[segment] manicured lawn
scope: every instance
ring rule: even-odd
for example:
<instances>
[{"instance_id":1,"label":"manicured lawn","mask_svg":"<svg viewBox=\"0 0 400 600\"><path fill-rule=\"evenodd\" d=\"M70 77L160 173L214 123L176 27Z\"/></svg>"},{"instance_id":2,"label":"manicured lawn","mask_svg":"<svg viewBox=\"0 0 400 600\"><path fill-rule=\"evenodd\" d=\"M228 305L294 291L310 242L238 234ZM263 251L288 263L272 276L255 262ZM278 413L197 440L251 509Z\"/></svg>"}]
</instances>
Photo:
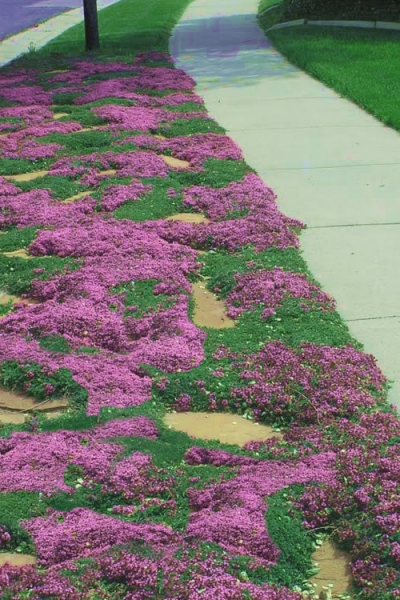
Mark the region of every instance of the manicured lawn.
<instances>
[{"instance_id":1,"label":"manicured lawn","mask_svg":"<svg viewBox=\"0 0 400 600\"><path fill-rule=\"evenodd\" d=\"M114 60L127 60L132 57L138 52L146 51L149 47L154 51L167 51L169 37L173 27L192 0L149 0L145 2L141 0L122 0L114 5L99 11L98 16L101 45L100 51L92 55L104 58L108 56ZM13 68L17 68L27 65L33 67L37 65L43 66L50 65L56 67L64 64L64 59L70 57L84 55L84 26L82 22L66 31L43 48L27 56L16 61Z\"/></svg>"},{"instance_id":2,"label":"manicured lawn","mask_svg":"<svg viewBox=\"0 0 400 600\"><path fill-rule=\"evenodd\" d=\"M267 35L277 49L291 62L343 96L349 99L391 127L400 130L400 54L400 32L390 31L372 31L334 27L300 26L286 29L269 31ZM269 20L261 19L260 24L265 30L279 20L275 19L273 23L270 16Z\"/></svg>"},{"instance_id":3,"label":"manicured lawn","mask_svg":"<svg viewBox=\"0 0 400 600\"><path fill-rule=\"evenodd\" d=\"M264 11L273 6L280 4L280 0L261 0L259 7L259 13L263 12Z\"/></svg>"}]
</instances>

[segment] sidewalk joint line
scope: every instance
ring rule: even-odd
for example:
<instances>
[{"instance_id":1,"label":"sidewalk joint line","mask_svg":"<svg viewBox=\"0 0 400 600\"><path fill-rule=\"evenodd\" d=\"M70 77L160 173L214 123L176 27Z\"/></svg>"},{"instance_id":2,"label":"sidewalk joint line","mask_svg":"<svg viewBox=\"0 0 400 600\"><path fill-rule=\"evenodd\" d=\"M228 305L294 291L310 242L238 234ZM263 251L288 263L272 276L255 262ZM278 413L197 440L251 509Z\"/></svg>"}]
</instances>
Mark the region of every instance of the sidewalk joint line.
<instances>
[{"instance_id":1,"label":"sidewalk joint line","mask_svg":"<svg viewBox=\"0 0 400 600\"><path fill-rule=\"evenodd\" d=\"M347 168L363 167L386 166L393 166L400 165L400 162L395 162L391 163L367 163L347 165L333 165L313 167L277 167L272 167L263 173L273 171L303 171L308 172L314 170L328 169ZM226 132L229 134L229 131Z\"/></svg>"},{"instance_id":2,"label":"sidewalk joint line","mask_svg":"<svg viewBox=\"0 0 400 600\"><path fill-rule=\"evenodd\" d=\"M361 321L378 320L391 319L396 318L400 318L400 315L390 315L392 316L372 317L368 317L356 319L344 319L344 321L348 323L353 322Z\"/></svg>"},{"instance_id":3,"label":"sidewalk joint line","mask_svg":"<svg viewBox=\"0 0 400 600\"><path fill-rule=\"evenodd\" d=\"M400 225L400 222L391 222L389 223L361 223L357 224L325 225L307 226L307 229L322 229L329 228L360 227L379 226L396 225Z\"/></svg>"}]
</instances>

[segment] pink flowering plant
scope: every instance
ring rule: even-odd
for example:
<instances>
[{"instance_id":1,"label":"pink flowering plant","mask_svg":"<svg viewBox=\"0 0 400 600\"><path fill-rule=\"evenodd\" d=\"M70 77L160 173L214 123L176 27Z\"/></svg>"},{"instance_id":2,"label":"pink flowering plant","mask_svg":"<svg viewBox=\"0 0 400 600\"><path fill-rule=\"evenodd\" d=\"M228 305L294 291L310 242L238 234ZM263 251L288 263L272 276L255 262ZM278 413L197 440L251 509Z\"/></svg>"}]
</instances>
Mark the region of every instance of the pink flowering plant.
<instances>
[{"instance_id":1,"label":"pink flowering plant","mask_svg":"<svg viewBox=\"0 0 400 600\"><path fill-rule=\"evenodd\" d=\"M385 400L388 384L373 357L363 352L335 311L335 302L312 277L298 251L300 232L306 225L279 212L274 191L245 163L240 149L208 115L190 77L164 52L149 52L122 61L66 60L66 73L30 69L0 73L0 289L11 296L0 312L0 384L40 403L63 397L70 407L53 421L33 410L23 425L0 425L0 551L34 552L39 566L0 566L0 596L6 600L61 599L298 600L308 597L314 543L320 531L350 552L353 598L389 600L400 596L399 418ZM196 439L165 427L164 410L235 412L253 421L270 424L284 435L250 441L243 447ZM234 327L222 329L197 325L191 284L200 281L222 301ZM13 178L32 171L32 179ZM166 218L185 212L185 219Z\"/></svg>"}]
</instances>

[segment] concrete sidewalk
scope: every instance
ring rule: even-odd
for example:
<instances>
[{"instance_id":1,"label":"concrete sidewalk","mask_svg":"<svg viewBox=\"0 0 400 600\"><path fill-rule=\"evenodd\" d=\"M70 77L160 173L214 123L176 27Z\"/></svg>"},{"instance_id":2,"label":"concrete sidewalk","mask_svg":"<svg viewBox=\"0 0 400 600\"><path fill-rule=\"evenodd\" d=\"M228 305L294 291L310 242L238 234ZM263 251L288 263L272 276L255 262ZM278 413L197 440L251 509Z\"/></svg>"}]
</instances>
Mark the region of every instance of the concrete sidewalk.
<instances>
[{"instance_id":1,"label":"concrete sidewalk","mask_svg":"<svg viewBox=\"0 0 400 600\"><path fill-rule=\"evenodd\" d=\"M195 78L198 92L204 99L208 110L242 148L245 159L278 194L278 203L282 212L305 221L309 227L301 235L301 248L311 270L323 287L336 298L339 311L348 324L351 332L378 361L386 376L395 382L389 394L390 402L400 407L400 136L351 103L288 63L272 47L258 26L256 18L258 0L219 0L217 9L215 0L194 0L175 29L171 41L171 52L177 64Z\"/></svg>"},{"instance_id":2,"label":"concrete sidewalk","mask_svg":"<svg viewBox=\"0 0 400 600\"><path fill-rule=\"evenodd\" d=\"M25 20L21 17L19 22L20 32L0 42L0 67L4 66L16 58L28 52L32 49L39 49L56 37L73 26L83 21L83 3L80 2L81 7L66 11L42 23L36 27L22 31L26 26ZM98 9L100 10L117 2L120 0L97 0ZM59 6L58 0L46 0L46 7ZM18 13L14 16L18 21Z\"/></svg>"}]
</instances>

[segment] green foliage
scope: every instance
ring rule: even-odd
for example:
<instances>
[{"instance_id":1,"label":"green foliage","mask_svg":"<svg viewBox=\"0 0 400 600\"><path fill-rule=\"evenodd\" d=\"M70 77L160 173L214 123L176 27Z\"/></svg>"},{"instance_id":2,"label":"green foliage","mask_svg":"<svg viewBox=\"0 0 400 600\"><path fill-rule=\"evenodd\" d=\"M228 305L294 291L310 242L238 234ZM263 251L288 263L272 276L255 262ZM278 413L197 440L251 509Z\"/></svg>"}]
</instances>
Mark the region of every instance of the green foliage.
<instances>
[{"instance_id":1,"label":"green foliage","mask_svg":"<svg viewBox=\"0 0 400 600\"><path fill-rule=\"evenodd\" d=\"M48 189L54 199L64 200L80 192L85 191L85 187L67 177L59 176L46 175L31 181L19 182L18 185L23 191L27 192L34 189Z\"/></svg>"},{"instance_id":2,"label":"green foliage","mask_svg":"<svg viewBox=\"0 0 400 600\"><path fill-rule=\"evenodd\" d=\"M41 170L47 170L51 163L51 159L38 159L34 161L24 159L0 158L0 173L4 176L21 174L28 173Z\"/></svg>"},{"instance_id":3,"label":"green foliage","mask_svg":"<svg viewBox=\"0 0 400 600\"><path fill-rule=\"evenodd\" d=\"M8 360L2 362L0 366L0 383L8 389L22 391L33 398L38 401L63 397L69 398L74 405L82 407L86 405L88 396L87 391L73 380L71 372L65 368L60 368L53 372L34 362L26 362L22 364L14 360Z\"/></svg>"},{"instance_id":4,"label":"green foliage","mask_svg":"<svg viewBox=\"0 0 400 600\"><path fill-rule=\"evenodd\" d=\"M0 252L11 252L19 249L28 247L35 239L38 228L34 227L26 227L20 229L16 227L11 227L0 235Z\"/></svg>"},{"instance_id":5,"label":"green foliage","mask_svg":"<svg viewBox=\"0 0 400 600\"><path fill-rule=\"evenodd\" d=\"M289 492L295 496L299 496L304 486L295 485L280 491L267 499L268 507L266 515L266 526L272 540L280 550L279 563L271 568L268 574L268 581L277 585L292 588L296 586L302 587L302 582L308 578L308 572L312 565L313 542L310 535L304 528L302 524L302 516L298 511L294 511L291 504L287 500Z\"/></svg>"},{"instance_id":6,"label":"green foliage","mask_svg":"<svg viewBox=\"0 0 400 600\"><path fill-rule=\"evenodd\" d=\"M283 4L281 0L261 0L258 9L258 17L260 24L261 28L267 31L271 27L279 23L284 21L282 16L283 12Z\"/></svg>"},{"instance_id":7,"label":"green foliage","mask_svg":"<svg viewBox=\"0 0 400 600\"><path fill-rule=\"evenodd\" d=\"M202 270L202 274L208 278L207 287L211 290L216 292L219 297L226 298L236 284L235 275L262 269L271 269L278 267L291 272L306 273L310 276L306 264L299 251L294 248L282 249L270 248L261 252L256 252L253 247L248 246L234 253L229 253L225 250L209 251L200 258L205 264Z\"/></svg>"},{"instance_id":8,"label":"green foliage","mask_svg":"<svg viewBox=\"0 0 400 600\"><path fill-rule=\"evenodd\" d=\"M90 109L92 105L78 105L80 106L67 104L65 105L57 105L56 109L54 109L54 113L68 113L68 116L62 117L57 122L62 122L75 121L80 123L83 127L87 127L101 125L105 123L104 119L100 118L93 112Z\"/></svg>"},{"instance_id":9,"label":"green foliage","mask_svg":"<svg viewBox=\"0 0 400 600\"><path fill-rule=\"evenodd\" d=\"M193 102L186 102L179 105L164 105L164 109L174 112L200 112L204 111L206 115L206 110L204 105Z\"/></svg>"},{"instance_id":10,"label":"green foliage","mask_svg":"<svg viewBox=\"0 0 400 600\"><path fill-rule=\"evenodd\" d=\"M39 337L38 340L40 346L45 349L51 352L70 353L70 349L67 340L61 335L49 335L47 336Z\"/></svg>"},{"instance_id":11,"label":"green foliage","mask_svg":"<svg viewBox=\"0 0 400 600\"><path fill-rule=\"evenodd\" d=\"M62 258L53 256L49 257L36 257L28 260L18 257L12 257L0 256L0 289L5 289L8 293L18 295L29 292L32 280L37 279L45 280L50 279L53 274L64 272L67 266L70 271L72 271L79 266L79 261L69 258ZM44 269L43 273L34 273L34 269Z\"/></svg>"},{"instance_id":12,"label":"green foliage","mask_svg":"<svg viewBox=\"0 0 400 600\"><path fill-rule=\"evenodd\" d=\"M138 72L133 69L130 71L119 71L103 73L99 73L89 76L84 79L85 83L89 83L99 81L106 81L112 79L118 79L129 78L138 75Z\"/></svg>"},{"instance_id":13,"label":"green foliage","mask_svg":"<svg viewBox=\"0 0 400 600\"><path fill-rule=\"evenodd\" d=\"M90 429L96 425L98 421L97 417L86 415L85 406L77 407L77 410L66 412L55 418L40 420L40 431L74 430L79 431L85 429Z\"/></svg>"},{"instance_id":14,"label":"green foliage","mask_svg":"<svg viewBox=\"0 0 400 600\"><path fill-rule=\"evenodd\" d=\"M112 142L115 140L109 131L100 131L95 130L91 131L86 131L67 134L53 133L39 139L39 141L45 144L50 143L55 143L59 144L65 148L62 153L81 154L90 153L107 148L111 147Z\"/></svg>"},{"instance_id":15,"label":"green foliage","mask_svg":"<svg viewBox=\"0 0 400 600\"><path fill-rule=\"evenodd\" d=\"M10 533L11 537L8 547L11 550L16 550L27 553L34 553L34 547L32 539L26 531L21 527L21 521L38 516L44 515L46 506L38 493L32 492L19 491L19 492L0 493L0 526L3 526Z\"/></svg>"},{"instance_id":16,"label":"green foliage","mask_svg":"<svg viewBox=\"0 0 400 600\"><path fill-rule=\"evenodd\" d=\"M187 171L179 171L171 173L170 177L178 181L182 186L187 187L195 185L200 185L209 186L218 189L229 185L229 183L241 181L245 175L253 171L243 160L220 160L211 158L204 161L204 170L195 172Z\"/></svg>"},{"instance_id":17,"label":"green foliage","mask_svg":"<svg viewBox=\"0 0 400 600\"><path fill-rule=\"evenodd\" d=\"M181 186L174 178L171 177L167 178L142 178L144 183L153 185L153 189L138 199L126 202L114 211L115 218L120 220L125 219L129 219L138 222L149 220L157 220L183 211L182 197L179 193ZM172 187L178 192L177 196L170 198L168 196L168 189Z\"/></svg>"},{"instance_id":18,"label":"green foliage","mask_svg":"<svg viewBox=\"0 0 400 600\"><path fill-rule=\"evenodd\" d=\"M152 279L123 283L112 289L112 292L117 293L126 292L125 303L127 308L126 315L132 316L138 318L172 306L175 303L171 297L164 294L155 295L153 291L154 286L160 281ZM136 310L128 310L132 306L136 306Z\"/></svg>"},{"instance_id":19,"label":"green foliage","mask_svg":"<svg viewBox=\"0 0 400 600\"><path fill-rule=\"evenodd\" d=\"M282 17L284 21L294 20L301 18L308 18L318 20L330 19L341 20L385 21L400 21L400 7L397 0L362 0L282 0L283 12Z\"/></svg>"},{"instance_id":20,"label":"green foliage","mask_svg":"<svg viewBox=\"0 0 400 600\"><path fill-rule=\"evenodd\" d=\"M53 95L53 101L55 105L73 104L74 100L81 95L80 93L72 92L61 92Z\"/></svg>"},{"instance_id":21,"label":"green foliage","mask_svg":"<svg viewBox=\"0 0 400 600\"><path fill-rule=\"evenodd\" d=\"M198 118L193 118L191 119L177 119L171 123L165 126L161 126L154 132L168 138L189 135L211 133L223 134L227 131L212 119Z\"/></svg>"}]
</instances>

